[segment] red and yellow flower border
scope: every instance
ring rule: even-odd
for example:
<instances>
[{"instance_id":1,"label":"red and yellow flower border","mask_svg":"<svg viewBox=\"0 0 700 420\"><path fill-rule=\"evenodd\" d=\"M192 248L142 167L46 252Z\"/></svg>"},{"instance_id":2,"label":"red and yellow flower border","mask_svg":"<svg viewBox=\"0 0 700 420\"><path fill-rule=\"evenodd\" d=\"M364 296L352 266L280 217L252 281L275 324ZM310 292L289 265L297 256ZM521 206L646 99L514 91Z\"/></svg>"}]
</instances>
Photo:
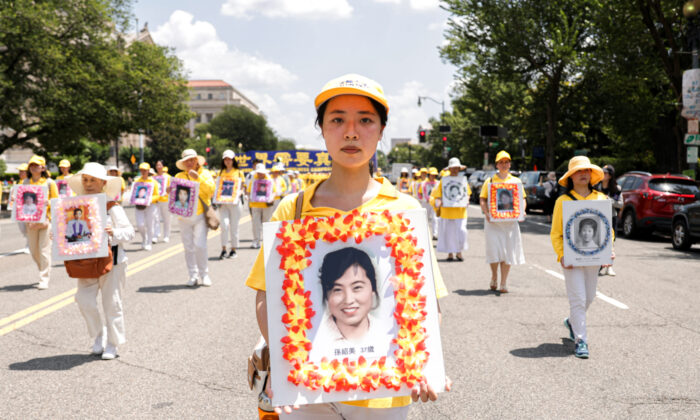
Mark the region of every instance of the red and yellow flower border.
<instances>
[{"instance_id":1,"label":"red and yellow flower border","mask_svg":"<svg viewBox=\"0 0 700 420\"><path fill-rule=\"evenodd\" d=\"M517 220L521 214L520 202L521 204L519 184L515 183L509 183L491 183L489 191L489 211L491 219L500 220ZM513 209L509 211L497 210L497 194L499 189L506 189L511 191L513 199Z\"/></svg>"},{"instance_id":2,"label":"red and yellow flower border","mask_svg":"<svg viewBox=\"0 0 700 420\"><path fill-rule=\"evenodd\" d=\"M423 265L422 260L425 250L418 247L410 221L401 214L392 214L387 211L380 213L360 213L356 210L346 215L336 214L330 218L316 219L309 217L291 222L283 222L276 235L282 242L276 249L281 257L280 268L284 273L282 301L287 309L281 319L288 333L282 339L282 357L292 365L287 380L297 386L303 385L311 390L338 391L361 391L369 392L382 388L399 390L403 384L410 388L423 377L423 368L428 360L429 354L426 350L427 331L422 325L426 318L426 297L421 291L426 281L421 272ZM388 364L385 356L370 363L362 356L355 361L347 358L330 360L323 358L318 366L308 359L312 344L306 334L312 327L311 320L315 313L309 291L305 290L302 271L311 265L310 255L319 240L331 243L338 241L359 243L373 236L383 237L394 261L395 275L392 279L396 306L393 314L398 326L398 332L392 343L397 345L394 365Z\"/></svg>"}]
</instances>

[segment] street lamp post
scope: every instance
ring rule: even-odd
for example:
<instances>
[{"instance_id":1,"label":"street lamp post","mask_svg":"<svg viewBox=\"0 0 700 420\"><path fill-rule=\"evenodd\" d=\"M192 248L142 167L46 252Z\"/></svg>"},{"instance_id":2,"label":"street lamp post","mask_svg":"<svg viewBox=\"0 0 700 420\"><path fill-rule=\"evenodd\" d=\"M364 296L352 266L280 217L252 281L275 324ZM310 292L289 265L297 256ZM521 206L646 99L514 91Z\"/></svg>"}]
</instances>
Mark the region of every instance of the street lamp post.
<instances>
[{"instance_id":1,"label":"street lamp post","mask_svg":"<svg viewBox=\"0 0 700 420\"><path fill-rule=\"evenodd\" d=\"M440 104L442 107L442 114L446 113L445 112L445 105L444 101L438 101L435 99L428 96L418 96L418 101L417 103L419 107L422 106L422 100L428 99L436 103L436 104Z\"/></svg>"},{"instance_id":2,"label":"street lamp post","mask_svg":"<svg viewBox=\"0 0 700 420\"><path fill-rule=\"evenodd\" d=\"M209 162L210 146L211 134L207 132L205 137L206 137L207 144L206 149L206 157L207 165Z\"/></svg>"}]
</instances>

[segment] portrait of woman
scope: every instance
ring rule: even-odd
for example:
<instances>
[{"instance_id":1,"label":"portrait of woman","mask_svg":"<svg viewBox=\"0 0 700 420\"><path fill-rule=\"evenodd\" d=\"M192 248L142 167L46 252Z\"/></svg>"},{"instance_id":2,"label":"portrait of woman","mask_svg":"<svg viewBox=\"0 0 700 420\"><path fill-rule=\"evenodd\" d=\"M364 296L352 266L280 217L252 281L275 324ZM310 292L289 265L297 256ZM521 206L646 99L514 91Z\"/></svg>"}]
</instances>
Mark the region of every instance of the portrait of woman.
<instances>
[{"instance_id":1,"label":"portrait of woman","mask_svg":"<svg viewBox=\"0 0 700 420\"><path fill-rule=\"evenodd\" d=\"M86 241L90 239L91 233L88 224L82 219L83 215L83 210L80 208L74 208L72 214L73 212L73 218L67 222L66 233L65 237L68 243Z\"/></svg>"},{"instance_id":2,"label":"portrait of woman","mask_svg":"<svg viewBox=\"0 0 700 420\"><path fill-rule=\"evenodd\" d=\"M221 195L224 196L232 196L233 194L234 185L234 181L223 181L222 184L222 188Z\"/></svg>"},{"instance_id":3,"label":"portrait of woman","mask_svg":"<svg viewBox=\"0 0 700 420\"><path fill-rule=\"evenodd\" d=\"M137 191L137 199L145 199L147 195L147 188L142 186L143 187L139 187Z\"/></svg>"},{"instance_id":4,"label":"portrait of woman","mask_svg":"<svg viewBox=\"0 0 700 420\"><path fill-rule=\"evenodd\" d=\"M268 184L260 182L262 183L257 183L256 196L262 199L263 198L266 196L267 196L267 185Z\"/></svg>"},{"instance_id":5,"label":"portrait of woman","mask_svg":"<svg viewBox=\"0 0 700 420\"><path fill-rule=\"evenodd\" d=\"M186 187L178 185L177 187L176 194L177 200L174 205L177 209L185 210L189 207L190 189Z\"/></svg>"},{"instance_id":6,"label":"portrait of woman","mask_svg":"<svg viewBox=\"0 0 700 420\"><path fill-rule=\"evenodd\" d=\"M23 195L23 201L22 214L26 216L34 216L37 211L37 205L36 207L37 198L36 194L32 192L25 192Z\"/></svg>"},{"instance_id":7,"label":"portrait of woman","mask_svg":"<svg viewBox=\"0 0 700 420\"><path fill-rule=\"evenodd\" d=\"M598 239L598 222L592 218L584 218L579 221L576 239L576 247L580 250L593 250L599 248Z\"/></svg>"},{"instance_id":8,"label":"portrait of woman","mask_svg":"<svg viewBox=\"0 0 700 420\"><path fill-rule=\"evenodd\" d=\"M498 189L497 196L497 211L508 211L513 210L513 199L512 192L507 189Z\"/></svg>"}]
</instances>

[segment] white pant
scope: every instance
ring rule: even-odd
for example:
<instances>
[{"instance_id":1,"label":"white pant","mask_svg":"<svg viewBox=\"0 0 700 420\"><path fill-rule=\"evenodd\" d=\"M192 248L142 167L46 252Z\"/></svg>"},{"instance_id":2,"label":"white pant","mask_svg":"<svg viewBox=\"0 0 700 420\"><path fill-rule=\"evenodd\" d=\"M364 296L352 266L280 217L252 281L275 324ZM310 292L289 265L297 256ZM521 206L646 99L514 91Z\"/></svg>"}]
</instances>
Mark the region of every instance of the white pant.
<instances>
[{"instance_id":1,"label":"white pant","mask_svg":"<svg viewBox=\"0 0 700 420\"><path fill-rule=\"evenodd\" d=\"M402 420L407 418L409 406L386 408L372 408L362 407L338 403L325 403L321 404L313 404L300 406L299 410L293 410L292 414L280 414L280 419L289 420Z\"/></svg>"},{"instance_id":2,"label":"white pant","mask_svg":"<svg viewBox=\"0 0 700 420\"><path fill-rule=\"evenodd\" d=\"M221 222L222 233L221 236L221 245L225 248L229 239L230 234L230 246L235 249L239 247L239 225L242 209L241 203L238 204L220 204L219 211Z\"/></svg>"},{"instance_id":3,"label":"white pant","mask_svg":"<svg viewBox=\"0 0 700 420\"><path fill-rule=\"evenodd\" d=\"M204 214L194 215L188 218L178 217L183 247L184 245L185 258L190 278L199 276L200 279L208 274L207 238L208 230L206 223Z\"/></svg>"},{"instance_id":4,"label":"white pant","mask_svg":"<svg viewBox=\"0 0 700 420\"><path fill-rule=\"evenodd\" d=\"M440 218L439 221L438 240L436 250L442 253L459 253L469 248L468 242L467 219L448 219Z\"/></svg>"},{"instance_id":5,"label":"white pant","mask_svg":"<svg viewBox=\"0 0 700 420\"><path fill-rule=\"evenodd\" d=\"M432 236L436 236L438 232L438 219L434 209L429 203L423 202L422 206L426 209L428 221L428 225L430 229L430 233Z\"/></svg>"},{"instance_id":6,"label":"white pant","mask_svg":"<svg viewBox=\"0 0 700 420\"><path fill-rule=\"evenodd\" d=\"M586 323L586 311L595 298L598 278L598 266L591 266L589 267L577 267L563 270L570 307L570 312L569 321L573 330L576 340L582 340L588 343Z\"/></svg>"},{"instance_id":7,"label":"white pant","mask_svg":"<svg viewBox=\"0 0 700 420\"><path fill-rule=\"evenodd\" d=\"M125 343L125 330L122 300L122 289L125 284L127 263L123 262L114 266L110 272L97 279L79 279L77 283L76 302L87 324L88 332L93 339L103 332L103 325L98 308L97 299L98 290L102 291L102 306L105 317L108 343L115 346Z\"/></svg>"},{"instance_id":8,"label":"white pant","mask_svg":"<svg viewBox=\"0 0 700 420\"><path fill-rule=\"evenodd\" d=\"M39 270L40 278L40 282L48 285L51 265L51 241L49 237L49 228L34 229L27 226L27 240L30 252L31 255Z\"/></svg>"},{"instance_id":9,"label":"white pant","mask_svg":"<svg viewBox=\"0 0 700 420\"><path fill-rule=\"evenodd\" d=\"M163 239L169 238L171 230L171 214L168 209L168 202L157 202L155 204L157 208L156 214L157 218L154 223L154 230L153 237L156 238L160 237L162 232ZM161 233L161 221L163 224L163 228Z\"/></svg>"},{"instance_id":10,"label":"white pant","mask_svg":"<svg viewBox=\"0 0 700 420\"><path fill-rule=\"evenodd\" d=\"M273 206L261 208L255 207L251 208L252 225L254 241L253 242L254 245L259 245L262 239L262 235L263 223L269 221L273 211Z\"/></svg>"},{"instance_id":11,"label":"white pant","mask_svg":"<svg viewBox=\"0 0 700 420\"><path fill-rule=\"evenodd\" d=\"M136 209L135 213L137 229L141 235L142 239L142 244L145 245L149 244L152 242L155 219L156 205L152 204L147 206L145 210Z\"/></svg>"}]
</instances>

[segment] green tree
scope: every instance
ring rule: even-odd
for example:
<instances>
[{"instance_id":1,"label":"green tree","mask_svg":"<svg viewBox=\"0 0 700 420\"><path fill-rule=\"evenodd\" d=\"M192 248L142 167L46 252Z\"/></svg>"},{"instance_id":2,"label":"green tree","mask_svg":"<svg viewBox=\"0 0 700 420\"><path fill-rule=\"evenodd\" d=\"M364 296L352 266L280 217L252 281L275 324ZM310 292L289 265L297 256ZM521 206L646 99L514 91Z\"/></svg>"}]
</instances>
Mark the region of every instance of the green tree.
<instances>
[{"instance_id":1,"label":"green tree","mask_svg":"<svg viewBox=\"0 0 700 420\"><path fill-rule=\"evenodd\" d=\"M255 114L247 108L242 106L225 106L222 111L213 118L209 123L198 125L194 131L204 139L204 135L208 132L217 137L226 140L228 147L236 151L240 142L243 150L277 150L278 139L273 131L268 125L266 120L263 116Z\"/></svg>"},{"instance_id":2,"label":"green tree","mask_svg":"<svg viewBox=\"0 0 700 420\"><path fill-rule=\"evenodd\" d=\"M0 175L3 175L7 169L7 165L4 159L0 159Z\"/></svg>"},{"instance_id":3,"label":"green tree","mask_svg":"<svg viewBox=\"0 0 700 420\"><path fill-rule=\"evenodd\" d=\"M277 150L296 150L296 144L293 140L289 139L281 139L280 141L279 139L277 146Z\"/></svg>"},{"instance_id":4,"label":"green tree","mask_svg":"<svg viewBox=\"0 0 700 420\"><path fill-rule=\"evenodd\" d=\"M377 163L379 168L383 168L381 169L386 173L389 167L388 159L386 154L382 151L378 149L377 150L376 152L377 156Z\"/></svg>"}]
</instances>

